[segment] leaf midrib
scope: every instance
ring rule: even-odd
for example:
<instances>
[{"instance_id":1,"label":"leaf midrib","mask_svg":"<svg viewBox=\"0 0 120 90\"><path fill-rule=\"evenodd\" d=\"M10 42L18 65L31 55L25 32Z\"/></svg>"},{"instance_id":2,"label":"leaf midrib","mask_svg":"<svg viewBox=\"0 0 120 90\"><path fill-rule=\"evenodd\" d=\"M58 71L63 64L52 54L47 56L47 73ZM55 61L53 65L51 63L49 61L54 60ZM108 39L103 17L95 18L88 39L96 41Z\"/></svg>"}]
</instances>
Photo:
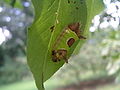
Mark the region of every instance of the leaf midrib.
<instances>
[{"instance_id":1,"label":"leaf midrib","mask_svg":"<svg viewBox=\"0 0 120 90\"><path fill-rule=\"evenodd\" d=\"M47 60L48 51L48 52L52 41L52 38L54 36L54 31L52 32L50 40L47 48L47 51L46 51L45 59L43 63L43 70L42 73L44 75L44 73L43 72L45 72L45 67L46 67L46 60ZM56 18L54 24L56 26L57 23L58 17L59 16L60 4L61 4L61 0L59 0L59 4L57 9L57 12L56 12L57 14L56 14ZM44 79L43 79L43 82L44 82ZM56 28L56 27L55 27ZM55 30L55 29L54 29ZM43 78L43 77L42 78Z\"/></svg>"}]
</instances>

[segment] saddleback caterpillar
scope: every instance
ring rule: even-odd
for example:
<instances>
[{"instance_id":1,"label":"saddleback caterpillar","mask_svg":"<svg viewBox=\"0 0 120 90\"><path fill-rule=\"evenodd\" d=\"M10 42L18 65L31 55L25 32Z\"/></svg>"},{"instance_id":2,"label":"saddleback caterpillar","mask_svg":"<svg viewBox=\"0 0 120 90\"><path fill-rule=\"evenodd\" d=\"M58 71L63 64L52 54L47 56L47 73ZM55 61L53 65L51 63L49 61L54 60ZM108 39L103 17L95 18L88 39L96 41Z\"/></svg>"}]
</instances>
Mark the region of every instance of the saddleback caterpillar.
<instances>
[{"instance_id":1,"label":"saddleback caterpillar","mask_svg":"<svg viewBox=\"0 0 120 90\"><path fill-rule=\"evenodd\" d=\"M78 23L72 23L74 24L69 24L68 26L63 29L63 30L57 38L54 44L53 43L52 54L52 61L54 62L58 62L62 60L64 60L67 64L68 62L68 53L70 49L75 42L80 39L87 39L85 37L80 34L82 33L81 30L78 28L80 28L80 24Z\"/></svg>"}]
</instances>

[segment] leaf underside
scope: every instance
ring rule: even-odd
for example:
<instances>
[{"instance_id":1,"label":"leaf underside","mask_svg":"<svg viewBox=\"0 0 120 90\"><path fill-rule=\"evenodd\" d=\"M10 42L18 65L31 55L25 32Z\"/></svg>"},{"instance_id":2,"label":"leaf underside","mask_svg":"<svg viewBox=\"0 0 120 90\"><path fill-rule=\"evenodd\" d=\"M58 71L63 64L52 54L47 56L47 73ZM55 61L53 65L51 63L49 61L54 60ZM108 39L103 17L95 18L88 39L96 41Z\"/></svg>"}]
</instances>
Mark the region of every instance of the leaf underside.
<instances>
[{"instance_id":1,"label":"leaf underside","mask_svg":"<svg viewBox=\"0 0 120 90\"><path fill-rule=\"evenodd\" d=\"M51 53L53 48L54 43L56 42L56 38L59 36L63 29L69 25L70 24L79 22L81 26L80 29L81 31L82 29L83 34L88 33L88 32L87 28L85 31L87 20L88 14L88 10L87 3L86 2L93 1L95 0L88 0L85 2L85 0L32 0L33 5L35 10L35 19L33 23L29 29L28 32L27 48L27 52L28 64L35 79L36 84L39 90L44 90L43 83L53 75L64 63L63 59L59 62L53 62L51 57ZM83 41L83 40L78 40L69 50L67 49L69 52L69 56L72 54L76 47L78 43L82 45ZM68 34L65 35L69 35L65 37L69 37L72 33ZM66 44L62 43L60 43L64 46ZM89 7L93 4L95 3L92 3Z\"/></svg>"}]
</instances>

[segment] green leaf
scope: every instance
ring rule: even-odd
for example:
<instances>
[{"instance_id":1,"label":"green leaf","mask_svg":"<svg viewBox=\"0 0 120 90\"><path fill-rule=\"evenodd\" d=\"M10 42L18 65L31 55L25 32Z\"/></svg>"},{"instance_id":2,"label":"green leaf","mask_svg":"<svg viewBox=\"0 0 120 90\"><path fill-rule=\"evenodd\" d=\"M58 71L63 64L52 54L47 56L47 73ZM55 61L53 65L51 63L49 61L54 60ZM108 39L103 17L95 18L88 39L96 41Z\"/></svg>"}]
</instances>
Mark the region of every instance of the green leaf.
<instances>
[{"instance_id":1,"label":"green leaf","mask_svg":"<svg viewBox=\"0 0 120 90\"><path fill-rule=\"evenodd\" d=\"M91 24L93 17L103 11L104 7L104 5L103 0L86 0L87 8L88 13L87 16L87 23L85 29L87 32Z\"/></svg>"},{"instance_id":2,"label":"green leaf","mask_svg":"<svg viewBox=\"0 0 120 90\"><path fill-rule=\"evenodd\" d=\"M84 30L84 37L85 35L88 39L89 32L89 28L91 25L92 19L93 19L95 15L100 14L100 12L102 12L104 8L104 5L103 0L84 0L86 1L87 11L87 21L86 26ZM76 47L74 51L74 54L77 54L79 51L81 47L85 41L81 41Z\"/></svg>"},{"instance_id":3,"label":"green leaf","mask_svg":"<svg viewBox=\"0 0 120 90\"><path fill-rule=\"evenodd\" d=\"M88 7L87 7L89 0L85 1L86 0L32 0L33 6L34 4L35 15L35 19L32 25L29 29L28 32L27 51L28 64L35 79L36 84L39 90L44 90L43 83L53 75L64 63L63 59L59 62L53 62L52 59L52 50L54 49L53 45L57 42L57 38L60 37L61 34L64 29L68 27L68 25L75 23L80 23L80 30L81 30L83 34L86 27L86 24L88 20L87 17L88 17L87 12L90 15L88 11L87 10ZM62 41L59 42L61 43L57 45L57 49L62 47L66 49L68 53L67 55L69 55L66 57L70 57L78 43L80 42L82 44L84 40L78 40L74 43L72 47L67 47L65 41L66 43L67 38L69 38L72 36L73 36L77 39L75 35L71 32L68 34L64 34L65 38L62 38ZM90 1L94 1L92 0L90 0ZM89 6L91 6L90 4Z\"/></svg>"}]
</instances>

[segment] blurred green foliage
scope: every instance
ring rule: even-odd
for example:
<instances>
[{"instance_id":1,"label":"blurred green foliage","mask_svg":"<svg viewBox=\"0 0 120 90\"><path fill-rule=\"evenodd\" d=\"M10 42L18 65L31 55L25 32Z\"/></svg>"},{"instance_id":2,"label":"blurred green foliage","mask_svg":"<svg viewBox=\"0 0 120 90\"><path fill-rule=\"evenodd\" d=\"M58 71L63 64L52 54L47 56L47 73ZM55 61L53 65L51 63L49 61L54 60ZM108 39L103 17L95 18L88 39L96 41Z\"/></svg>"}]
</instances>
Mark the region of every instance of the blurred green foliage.
<instances>
[{"instance_id":1,"label":"blurred green foliage","mask_svg":"<svg viewBox=\"0 0 120 90\"><path fill-rule=\"evenodd\" d=\"M7 1L2 0L1 2L0 0L0 30L4 31L3 32L4 37L2 36L0 36L1 40L3 38L5 38L5 40L0 46L0 84L5 84L13 82L31 78L31 74L26 63L26 51L25 53L26 45L26 36L27 26L32 22L33 18L33 9L31 4L32 3L27 0L5 0ZM6 36L4 32L7 31L9 31L9 35ZM16 1L13 4L12 3L11 5L12 1Z\"/></svg>"},{"instance_id":2,"label":"blurred green foliage","mask_svg":"<svg viewBox=\"0 0 120 90\"><path fill-rule=\"evenodd\" d=\"M8 59L7 57L3 68L2 66L0 69L0 84L6 84L11 83L16 81L20 81L25 79L29 79L30 76L31 78L31 75L27 65L24 59L26 58L20 58L22 57L18 58L16 59L18 60L11 60L8 56Z\"/></svg>"}]
</instances>

